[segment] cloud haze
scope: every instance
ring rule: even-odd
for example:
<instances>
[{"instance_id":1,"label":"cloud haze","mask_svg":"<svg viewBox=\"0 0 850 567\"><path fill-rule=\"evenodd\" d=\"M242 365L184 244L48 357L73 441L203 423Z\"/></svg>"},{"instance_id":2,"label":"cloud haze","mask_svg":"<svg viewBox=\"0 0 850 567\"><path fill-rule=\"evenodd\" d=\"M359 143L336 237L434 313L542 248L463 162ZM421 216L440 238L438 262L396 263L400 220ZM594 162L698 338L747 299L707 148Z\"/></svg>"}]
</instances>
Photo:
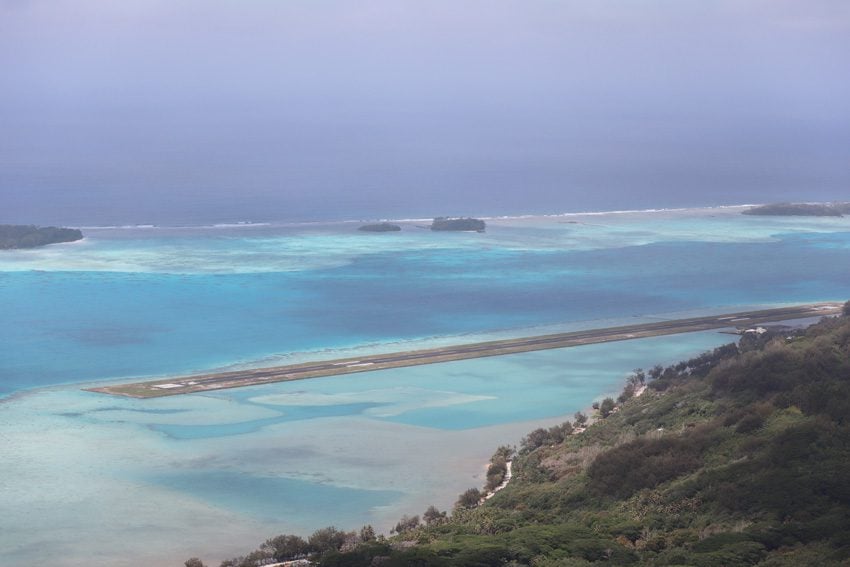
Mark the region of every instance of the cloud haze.
<instances>
[{"instance_id":1,"label":"cloud haze","mask_svg":"<svg viewBox=\"0 0 850 567\"><path fill-rule=\"evenodd\" d=\"M837 199L850 187L850 4L842 1L498 1L137 1L0 0L0 194L5 202L0 220L82 219L106 214L140 222L163 208L194 209L201 215L297 218L427 213L439 202L456 201L461 212L517 212L724 203L792 198Z\"/></svg>"}]
</instances>

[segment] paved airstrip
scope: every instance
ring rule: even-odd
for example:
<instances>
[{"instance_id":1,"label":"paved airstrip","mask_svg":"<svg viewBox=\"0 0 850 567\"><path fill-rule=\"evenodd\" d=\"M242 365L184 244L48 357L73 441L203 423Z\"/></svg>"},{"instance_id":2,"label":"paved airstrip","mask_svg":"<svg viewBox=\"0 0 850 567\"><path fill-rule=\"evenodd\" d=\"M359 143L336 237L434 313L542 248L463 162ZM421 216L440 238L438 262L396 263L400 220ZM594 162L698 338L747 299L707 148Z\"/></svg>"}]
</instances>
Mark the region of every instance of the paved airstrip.
<instances>
[{"instance_id":1,"label":"paved airstrip","mask_svg":"<svg viewBox=\"0 0 850 567\"><path fill-rule=\"evenodd\" d=\"M461 360L583 345L727 328L743 329L778 321L840 314L843 305L835 303L819 303L787 307L716 315L536 336L465 344L428 349L396 352L264 368L176 377L142 382L120 384L91 388L89 391L140 398L158 397L271 383Z\"/></svg>"}]
</instances>

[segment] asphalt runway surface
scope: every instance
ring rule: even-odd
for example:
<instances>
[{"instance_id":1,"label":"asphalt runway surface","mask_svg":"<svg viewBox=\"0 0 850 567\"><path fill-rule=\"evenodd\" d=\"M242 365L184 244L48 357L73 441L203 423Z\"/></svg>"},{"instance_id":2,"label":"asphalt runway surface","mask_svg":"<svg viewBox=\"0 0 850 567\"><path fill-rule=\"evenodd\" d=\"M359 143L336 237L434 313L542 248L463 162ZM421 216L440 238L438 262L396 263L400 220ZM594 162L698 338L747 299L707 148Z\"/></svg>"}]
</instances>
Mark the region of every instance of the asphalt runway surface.
<instances>
[{"instance_id":1,"label":"asphalt runway surface","mask_svg":"<svg viewBox=\"0 0 850 567\"><path fill-rule=\"evenodd\" d=\"M725 328L745 329L773 322L839 314L843 306L837 303L820 303L788 307L637 324L631 325L475 343L385 354L366 355L356 358L348 358L264 368L176 377L148 381L91 388L90 391L141 398L166 396L268 383L346 374L491 356L496 356L550 349Z\"/></svg>"}]
</instances>

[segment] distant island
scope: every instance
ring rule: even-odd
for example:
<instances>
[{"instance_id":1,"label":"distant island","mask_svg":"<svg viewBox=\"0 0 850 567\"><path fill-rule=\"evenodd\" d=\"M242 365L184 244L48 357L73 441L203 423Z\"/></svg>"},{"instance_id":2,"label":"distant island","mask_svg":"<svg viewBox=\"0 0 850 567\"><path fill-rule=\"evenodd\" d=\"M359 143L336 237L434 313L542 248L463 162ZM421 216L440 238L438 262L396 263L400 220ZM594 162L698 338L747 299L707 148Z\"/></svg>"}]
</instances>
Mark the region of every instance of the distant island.
<instances>
[{"instance_id":1,"label":"distant island","mask_svg":"<svg viewBox=\"0 0 850 567\"><path fill-rule=\"evenodd\" d=\"M360 231L371 232L394 232L401 231L401 226L387 222L380 222L382 223L369 224L361 226L357 229Z\"/></svg>"},{"instance_id":2,"label":"distant island","mask_svg":"<svg viewBox=\"0 0 850 567\"><path fill-rule=\"evenodd\" d=\"M850 203L827 203L821 204L799 203L777 203L754 207L741 212L746 215L769 216L825 216L840 217L846 214L850 213Z\"/></svg>"},{"instance_id":3,"label":"distant island","mask_svg":"<svg viewBox=\"0 0 850 567\"><path fill-rule=\"evenodd\" d=\"M0 249L14 249L33 248L51 244L81 240L84 234L78 229L51 227L39 227L32 225L0 225Z\"/></svg>"},{"instance_id":4,"label":"distant island","mask_svg":"<svg viewBox=\"0 0 850 567\"><path fill-rule=\"evenodd\" d=\"M464 218L436 217L429 228L434 231L467 231L484 232L486 228L486 223L482 220L468 217Z\"/></svg>"}]
</instances>

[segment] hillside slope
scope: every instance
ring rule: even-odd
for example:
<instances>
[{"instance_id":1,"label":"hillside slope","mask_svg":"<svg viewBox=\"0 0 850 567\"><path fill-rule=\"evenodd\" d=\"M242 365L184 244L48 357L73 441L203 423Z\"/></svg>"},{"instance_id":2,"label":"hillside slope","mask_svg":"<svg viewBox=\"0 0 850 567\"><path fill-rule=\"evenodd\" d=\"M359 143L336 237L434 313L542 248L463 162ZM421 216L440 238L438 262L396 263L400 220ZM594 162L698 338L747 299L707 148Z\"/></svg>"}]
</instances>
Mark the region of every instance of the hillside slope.
<instances>
[{"instance_id":1,"label":"hillside slope","mask_svg":"<svg viewBox=\"0 0 850 567\"><path fill-rule=\"evenodd\" d=\"M800 333L750 337L674 366L637 373L613 413L605 402L595 423L579 434L571 423L529 433L513 462L513 477L507 487L479 506L476 493L463 495L450 517L429 509L422 524L418 518L404 518L392 538L375 537L369 529L351 533L337 532L334 542L312 537L295 553L269 541L251 558L274 557L279 560L308 554L321 565L425 565L466 566L531 565L538 567L608 565L778 566L850 565L850 317L830 318ZM497 466L505 455L504 448L493 459ZM642 395L634 396L644 381L649 383ZM227 565L249 565L240 558Z\"/></svg>"}]
</instances>

